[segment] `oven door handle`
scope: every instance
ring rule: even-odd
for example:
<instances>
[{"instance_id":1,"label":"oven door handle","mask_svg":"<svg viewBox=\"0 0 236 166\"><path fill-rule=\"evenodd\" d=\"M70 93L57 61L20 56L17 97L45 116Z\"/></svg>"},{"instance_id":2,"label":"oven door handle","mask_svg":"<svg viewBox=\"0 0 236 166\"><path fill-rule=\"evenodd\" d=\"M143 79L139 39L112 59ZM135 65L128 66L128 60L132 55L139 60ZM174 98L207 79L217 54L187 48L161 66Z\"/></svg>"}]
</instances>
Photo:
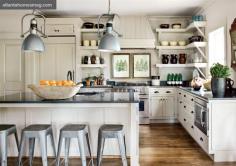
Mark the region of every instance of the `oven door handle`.
<instances>
[{"instance_id":1,"label":"oven door handle","mask_svg":"<svg viewBox=\"0 0 236 166\"><path fill-rule=\"evenodd\" d=\"M203 116L204 118L203 114L205 111L202 107L201 110L201 117L200 115L201 119L200 117L201 121L200 119L201 125L202 127L205 123L203 120Z\"/></svg>"}]
</instances>

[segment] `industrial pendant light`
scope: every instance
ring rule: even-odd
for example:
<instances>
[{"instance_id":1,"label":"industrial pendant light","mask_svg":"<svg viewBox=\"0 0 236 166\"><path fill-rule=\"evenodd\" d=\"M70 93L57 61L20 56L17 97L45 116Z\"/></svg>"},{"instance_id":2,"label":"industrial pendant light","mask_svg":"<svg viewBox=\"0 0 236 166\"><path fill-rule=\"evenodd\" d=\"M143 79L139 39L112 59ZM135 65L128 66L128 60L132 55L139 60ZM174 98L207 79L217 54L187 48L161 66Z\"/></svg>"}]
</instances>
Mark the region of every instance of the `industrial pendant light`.
<instances>
[{"instance_id":1,"label":"industrial pendant light","mask_svg":"<svg viewBox=\"0 0 236 166\"><path fill-rule=\"evenodd\" d=\"M98 22L98 26L102 17L104 17L108 18L108 22L106 24L106 29L102 37L101 34L99 30L99 25L98 27L98 35L100 38L100 42L98 47L98 51L105 52L121 51L120 50L120 44L118 38L119 37L123 36L117 32L113 29L113 20L116 15L119 16L116 14L110 14L110 0L109 0L108 13L109 14L103 14L100 16L99 17Z\"/></svg>"},{"instance_id":2,"label":"industrial pendant light","mask_svg":"<svg viewBox=\"0 0 236 166\"><path fill-rule=\"evenodd\" d=\"M46 38L45 31L45 18L44 16L40 14L35 14L34 12L31 14L27 14L24 16L23 16L21 24L22 28L22 30L21 37L24 38L25 34L29 33L29 34L24 40L22 44L22 50L27 52L28 51L41 52L45 51L45 47L43 41L39 35L38 34L38 33L43 36L42 37ZM23 33L23 26L24 20L26 17L27 16L34 16L34 17L30 22L30 28L27 32ZM37 27L37 22L36 18L42 18L44 21L44 32L41 32Z\"/></svg>"}]
</instances>

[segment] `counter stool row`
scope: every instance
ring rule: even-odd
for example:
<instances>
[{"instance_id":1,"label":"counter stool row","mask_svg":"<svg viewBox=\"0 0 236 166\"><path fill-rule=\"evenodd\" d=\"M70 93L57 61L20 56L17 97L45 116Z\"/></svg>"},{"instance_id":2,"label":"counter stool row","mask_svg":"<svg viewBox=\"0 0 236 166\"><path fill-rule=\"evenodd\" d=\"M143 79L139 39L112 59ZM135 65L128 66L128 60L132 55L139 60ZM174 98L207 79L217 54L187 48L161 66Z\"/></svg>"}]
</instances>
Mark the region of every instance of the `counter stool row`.
<instances>
[{"instance_id":1,"label":"counter stool row","mask_svg":"<svg viewBox=\"0 0 236 166\"><path fill-rule=\"evenodd\" d=\"M68 158L69 154L70 142L72 138L77 138L78 140L80 155L82 163L82 166L86 166L87 164L85 150L87 143L87 148L89 153L90 159L89 165L94 165L92 155L91 149L90 140L88 129L88 125L82 124L69 124L60 129L60 133L58 145L58 150L56 154L56 149L53 135L52 126L48 124L40 124L32 125L28 126L22 130L20 144L19 144L16 127L15 125L0 124L0 148L1 152L0 154L1 162L1 166L7 166L7 137L12 134L14 134L18 151L19 151L18 160L18 166L22 166L22 158L24 150L24 144L27 139L29 140L29 160L30 166L32 166L33 158L34 155L35 139L39 139L39 142L41 150L42 160L43 166L48 166L47 155L47 138L49 135L51 140L54 156L56 159L56 165L59 166L60 164L60 157L62 145L63 139L65 143L65 166L68 166ZM125 137L123 130L123 125L118 125L104 124L99 129L98 138L97 161L97 166L100 166L102 161L102 156L106 137L107 138L114 138L118 139L119 146L122 160L123 166L127 166L126 152ZM86 139L86 144L84 143Z\"/></svg>"}]
</instances>

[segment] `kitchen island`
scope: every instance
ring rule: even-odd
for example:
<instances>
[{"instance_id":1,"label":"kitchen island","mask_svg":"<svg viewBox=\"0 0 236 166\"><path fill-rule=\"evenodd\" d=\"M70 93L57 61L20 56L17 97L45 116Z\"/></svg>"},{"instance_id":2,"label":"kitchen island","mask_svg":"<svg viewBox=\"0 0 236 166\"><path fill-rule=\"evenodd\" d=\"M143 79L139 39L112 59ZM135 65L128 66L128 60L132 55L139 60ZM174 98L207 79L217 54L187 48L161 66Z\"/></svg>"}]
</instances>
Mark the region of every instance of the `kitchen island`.
<instances>
[{"instance_id":1,"label":"kitchen island","mask_svg":"<svg viewBox=\"0 0 236 166\"><path fill-rule=\"evenodd\" d=\"M139 165L139 128L138 99L135 98L134 92L120 93L105 92L103 93L85 94L77 95L69 99L63 100L44 100L36 96L32 93L21 93L10 95L0 97L0 123L5 124L16 124L18 132L18 136L20 137L21 130L26 126L33 124L52 124L53 128L55 143L58 143L60 128L69 123L84 123L88 124L90 129L92 152L93 156L96 156L97 150L97 136L99 127L103 124L123 124L126 138L127 154L130 158L130 165L135 166ZM112 139L106 141L104 151L104 155L114 156L119 155L119 148L116 140ZM17 151L14 138L10 136L8 147L10 156L17 156ZM76 139L71 141L70 156L79 156L78 146ZM35 152L35 156L40 156L40 150L38 145L36 143ZM48 156L53 156L52 150L50 145L48 145ZM28 152L25 152L26 155Z\"/></svg>"}]
</instances>

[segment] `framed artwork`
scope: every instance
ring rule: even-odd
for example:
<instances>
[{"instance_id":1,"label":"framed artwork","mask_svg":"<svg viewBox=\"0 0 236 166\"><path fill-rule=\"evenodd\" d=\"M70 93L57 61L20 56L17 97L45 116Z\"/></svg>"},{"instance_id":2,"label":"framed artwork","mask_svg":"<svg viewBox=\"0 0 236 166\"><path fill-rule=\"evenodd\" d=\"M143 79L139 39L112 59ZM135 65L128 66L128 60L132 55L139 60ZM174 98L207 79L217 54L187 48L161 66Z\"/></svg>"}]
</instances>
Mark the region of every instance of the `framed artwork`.
<instances>
[{"instance_id":1,"label":"framed artwork","mask_svg":"<svg viewBox=\"0 0 236 166\"><path fill-rule=\"evenodd\" d=\"M112 74L113 78L129 78L130 76L130 55L131 54L126 53L122 54L112 54Z\"/></svg>"},{"instance_id":2,"label":"framed artwork","mask_svg":"<svg viewBox=\"0 0 236 166\"><path fill-rule=\"evenodd\" d=\"M134 54L133 57L133 77L136 78L149 78L150 76L150 54L144 53L140 54Z\"/></svg>"}]
</instances>

